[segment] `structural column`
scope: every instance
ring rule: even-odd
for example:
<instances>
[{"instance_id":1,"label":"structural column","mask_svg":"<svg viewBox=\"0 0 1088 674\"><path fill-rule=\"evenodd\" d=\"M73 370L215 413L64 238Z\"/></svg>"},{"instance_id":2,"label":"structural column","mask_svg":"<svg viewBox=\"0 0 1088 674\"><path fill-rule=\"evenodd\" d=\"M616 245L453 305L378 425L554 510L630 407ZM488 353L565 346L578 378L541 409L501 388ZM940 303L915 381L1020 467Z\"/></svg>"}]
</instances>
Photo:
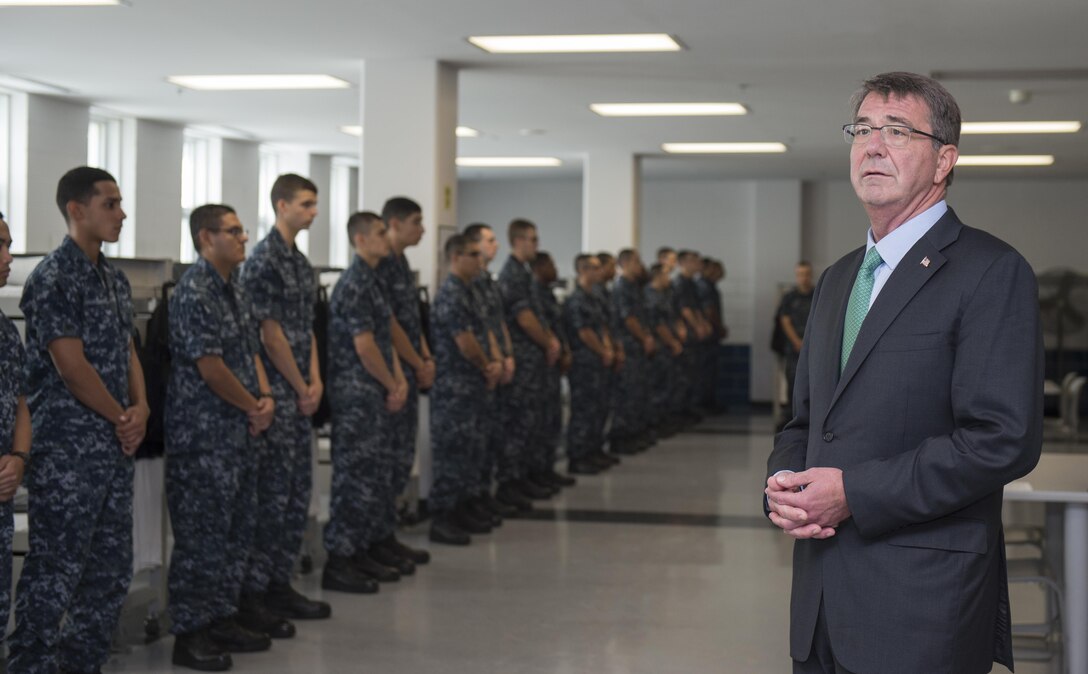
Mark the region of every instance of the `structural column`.
<instances>
[{"instance_id":1,"label":"structural column","mask_svg":"<svg viewBox=\"0 0 1088 674\"><path fill-rule=\"evenodd\" d=\"M583 175L583 204L582 247L585 252L609 251L614 254L622 248L637 247L638 237L639 213L640 163L636 156L628 152L599 151L590 153L586 158Z\"/></svg>"},{"instance_id":2,"label":"structural column","mask_svg":"<svg viewBox=\"0 0 1088 674\"><path fill-rule=\"evenodd\" d=\"M457 71L452 66L431 60L373 61L363 63L361 75L361 124L363 128L359 177L360 209L379 211L387 198L405 195L421 204L426 231L419 245L406 251L412 268L418 271L420 284L428 287L433 295L437 287L439 226L456 226L456 177Z\"/></svg>"}]
</instances>

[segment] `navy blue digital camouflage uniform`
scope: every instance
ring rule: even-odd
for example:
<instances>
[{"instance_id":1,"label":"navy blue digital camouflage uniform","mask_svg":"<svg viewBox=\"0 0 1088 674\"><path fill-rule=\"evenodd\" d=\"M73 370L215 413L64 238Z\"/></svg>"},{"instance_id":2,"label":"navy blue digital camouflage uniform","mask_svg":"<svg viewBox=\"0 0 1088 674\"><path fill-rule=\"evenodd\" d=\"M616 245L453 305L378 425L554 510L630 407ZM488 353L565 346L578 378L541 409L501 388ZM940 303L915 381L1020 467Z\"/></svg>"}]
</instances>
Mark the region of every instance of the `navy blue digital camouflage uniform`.
<instances>
[{"instance_id":1,"label":"navy blue digital camouflage uniform","mask_svg":"<svg viewBox=\"0 0 1088 674\"><path fill-rule=\"evenodd\" d=\"M700 360L704 346L692 326L685 321L687 328L687 338L684 344L684 351L678 359L679 367L679 376L678 385L679 397L683 409L690 409L698 404ZM673 300L675 304L677 316L682 319L682 310L688 308L698 316L701 312L695 280L678 274L673 280Z\"/></svg>"},{"instance_id":2,"label":"navy blue digital camouflage uniform","mask_svg":"<svg viewBox=\"0 0 1088 674\"><path fill-rule=\"evenodd\" d=\"M547 363L546 352L523 331L515 318L523 310L529 309L542 324L543 311L532 292L533 276L528 266L511 255L501 270L498 281L503 303L505 317L511 338L516 366L513 380L500 399L502 405L503 425L507 432L506 448L498 467L498 481L504 482L523 478L540 460L533 462L534 439L540 435L543 425L542 402Z\"/></svg>"},{"instance_id":3,"label":"navy blue digital camouflage uniform","mask_svg":"<svg viewBox=\"0 0 1088 674\"><path fill-rule=\"evenodd\" d=\"M480 487L480 467L486 447L487 436L482 417L486 400L486 381L480 369L464 357L455 340L456 335L471 332L487 356L490 352L487 328L471 286L455 275L450 273L436 295L431 316L431 327L436 365L442 372L430 394L431 404L430 424L433 450L434 480L428 499L428 506L436 513L449 512L462 501L478 494Z\"/></svg>"},{"instance_id":4,"label":"navy blue digital camouflage uniform","mask_svg":"<svg viewBox=\"0 0 1088 674\"><path fill-rule=\"evenodd\" d=\"M366 370L355 348L355 336L370 332L389 369L393 370L393 348L391 336L391 310L382 292L376 271L356 254L350 266L342 274L331 295L328 346L330 369L329 394L332 410L332 480L330 498L330 518L324 530L324 546L330 555L350 557L388 536L386 524L397 452L394 447L394 416L386 410L387 389Z\"/></svg>"},{"instance_id":5,"label":"navy blue digital camouflage uniform","mask_svg":"<svg viewBox=\"0 0 1088 674\"><path fill-rule=\"evenodd\" d=\"M658 326L665 325L671 332L676 321L675 311L667 290L658 290L649 285L644 289L649 329L653 332L659 349L649 363L649 372L651 417L655 425L661 423L668 415L677 411L678 405L676 385L678 370L677 359L657 334L656 330Z\"/></svg>"},{"instance_id":6,"label":"navy blue digital camouflage uniform","mask_svg":"<svg viewBox=\"0 0 1088 674\"><path fill-rule=\"evenodd\" d=\"M542 402L543 418L539 456L541 463L533 469L543 471L553 470L562 436L562 413L561 384L562 374L558 365L547 368L545 377ZM565 350L569 350L569 342L562 324L562 309L550 286L534 279L533 290L543 311L544 325L558 337Z\"/></svg>"},{"instance_id":7,"label":"navy blue digital camouflage uniform","mask_svg":"<svg viewBox=\"0 0 1088 674\"><path fill-rule=\"evenodd\" d=\"M300 413L297 394L262 349L262 358L276 405L273 423L260 446L257 483L257 525L244 585L246 591L263 594L270 586L289 583L295 560L300 551L307 520L312 488L312 427L310 418ZM316 287L313 267L294 244L289 248L280 232L274 228L254 248L241 273L241 279L258 325L265 320L276 321L281 327L303 378L309 383Z\"/></svg>"},{"instance_id":8,"label":"navy blue digital camouflage uniform","mask_svg":"<svg viewBox=\"0 0 1088 674\"><path fill-rule=\"evenodd\" d=\"M0 311L0 454L10 454L13 449L14 431L19 398L24 395L26 357L21 339L15 325ZM13 512L12 498L0 504L0 623L6 632L11 601L12 574Z\"/></svg>"},{"instance_id":9,"label":"navy blue digital camouflage uniform","mask_svg":"<svg viewBox=\"0 0 1088 674\"><path fill-rule=\"evenodd\" d=\"M178 635L192 632L236 613L256 521L256 484L258 439L250 437L248 415L213 392L201 375L196 362L205 356L219 357L247 391L256 398L261 394L255 361L260 349L258 327L236 271L227 282L203 256L183 274L170 300L169 335L172 359L165 410L166 492L174 538L168 581L170 597L171 632Z\"/></svg>"},{"instance_id":10,"label":"navy blue digital camouflage uniform","mask_svg":"<svg viewBox=\"0 0 1088 674\"><path fill-rule=\"evenodd\" d=\"M110 643L132 575L132 529L133 459L124 455L113 424L78 401L62 381L47 348L58 337L82 340L84 354L112 397L125 409L130 406L129 383L133 313L130 286L125 276L102 256L94 265L70 237L66 237L60 246L41 261L27 280L20 306L26 319L28 404L32 415L32 466L24 479L29 495L29 549L16 594L16 628L11 638L9 672L52 673L56 667L73 672L94 672L108 660Z\"/></svg>"},{"instance_id":11,"label":"navy blue digital camouflage uniform","mask_svg":"<svg viewBox=\"0 0 1088 674\"><path fill-rule=\"evenodd\" d=\"M386 537L394 534L397 522L396 500L405 490L411 478L411 472L415 457L419 412L419 393L414 370L402 362L404 374L408 387L407 401L402 411L393 417L392 424L394 458L390 486L391 491L382 525ZM415 276L405 256L393 253L381 261L376 270L382 289L393 315L406 334L414 349L422 356L422 326L419 296Z\"/></svg>"},{"instance_id":12,"label":"navy blue digital camouflage uniform","mask_svg":"<svg viewBox=\"0 0 1088 674\"><path fill-rule=\"evenodd\" d=\"M704 407L713 408L717 406L716 386L718 373L719 338L716 325L711 325L712 333L704 342L700 356L699 377L699 401ZM701 275L695 282L699 306L705 316L710 317L716 312L721 319L721 297L716 284Z\"/></svg>"},{"instance_id":13,"label":"navy blue digital camouflage uniform","mask_svg":"<svg viewBox=\"0 0 1088 674\"><path fill-rule=\"evenodd\" d=\"M599 355L595 353L583 342L578 333L582 329L587 328L593 331L603 340L608 319L598 298L585 291L581 286L577 286L564 303L562 309L563 325L572 348L573 364L568 376L571 396L570 407L571 411L567 433L567 454L569 459L582 459L603 449L604 429L608 412L608 399L607 390L610 370L604 366Z\"/></svg>"},{"instance_id":14,"label":"navy blue digital camouflage uniform","mask_svg":"<svg viewBox=\"0 0 1088 674\"><path fill-rule=\"evenodd\" d=\"M507 431L503 428L501 399L510 394L510 384L500 384L495 390L486 392L484 407L481 414L486 436L485 449L480 459L481 491L490 489L499 464L505 450ZM473 288L478 308L487 328L495 335L503 358L514 355L507 352L503 331L505 324L502 297L497 284L488 271L484 270L474 281Z\"/></svg>"},{"instance_id":15,"label":"navy blue digital camouflage uniform","mask_svg":"<svg viewBox=\"0 0 1088 674\"><path fill-rule=\"evenodd\" d=\"M648 367L650 358L646 355L641 340L636 339L626 325L626 319L634 317L645 331L649 329L644 295L639 285L622 277L616 279L612 294L612 310L615 317L615 333L623 347L626 357L625 365L616 376L613 401L613 417L609 438L622 441L638 435L646 430L649 411Z\"/></svg>"}]
</instances>

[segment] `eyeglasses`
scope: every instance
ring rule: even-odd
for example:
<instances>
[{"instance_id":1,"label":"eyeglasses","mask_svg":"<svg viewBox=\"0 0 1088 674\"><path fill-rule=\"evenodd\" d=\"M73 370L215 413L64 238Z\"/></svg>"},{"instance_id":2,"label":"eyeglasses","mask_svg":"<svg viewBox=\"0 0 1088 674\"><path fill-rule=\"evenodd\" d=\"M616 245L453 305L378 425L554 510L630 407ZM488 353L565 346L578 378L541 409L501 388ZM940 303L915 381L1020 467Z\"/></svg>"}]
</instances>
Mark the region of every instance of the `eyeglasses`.
<instances>
[{"instance_id":1,"label":"eyeglasses","mask_svg":"<svg viewBox=\"0 0 1088 674\"><path fill-rule=\"evenodd\" d=\"M842 127L846 144L861 144L869 141L873 131L879 131L885 144L891 147L902 148L909 144L912 134L918 134L937 141L943 145L949 144L940 138L929 133L904 125L886 125L878 127L863 123L846 124Z\"/></svg>"},{"instance_id":2,"label":"eyeglasses","mask_svg":"<svg viewBox=\"0 0 1088 674\"><path fill-rule=\"evenodd\" d=\"M248 230L241 227L232 227L225 229L211 229L210 231L217 233L224 233L239 239L249 234Z\"/></svg>"}]
</instances>

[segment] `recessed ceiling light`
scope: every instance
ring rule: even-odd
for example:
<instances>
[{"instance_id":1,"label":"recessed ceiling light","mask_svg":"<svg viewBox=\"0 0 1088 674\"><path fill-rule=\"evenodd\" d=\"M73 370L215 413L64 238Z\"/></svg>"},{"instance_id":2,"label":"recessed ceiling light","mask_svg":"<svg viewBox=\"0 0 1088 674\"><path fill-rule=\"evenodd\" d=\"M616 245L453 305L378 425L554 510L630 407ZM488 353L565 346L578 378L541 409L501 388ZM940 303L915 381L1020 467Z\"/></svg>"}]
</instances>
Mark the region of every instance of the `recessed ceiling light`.
<instances>
[{"instance_id":1,"label":"recessed ceiling light","mask_svg":"<svg viewBox=\"0 0 1088 674\"><path fill-rule=\"evenodd\" d=\"M598 115L608 117L672 116L712 116L745 115L748 111L744 105L737 103L596 103L590 105L590 109Z\"/></svg>"},{"instance_id":2,"label":"recessed ceiling light","mask_svg":"<svg viewBox=\"0 0 1088 674\"><path fill-rule=\"evenodd\" d=\"M665 152L675 154L722 154L745 153L782 153L787 151L787 146L779 142L723 142L721 143L665 143L662 147Z\"/></svg>"},{"instance_id":3,"label":"recessed ceiling light","mask_svg":"<svg viewBox=\"0 0 1088 674\"><path fill-rule=\"evenodd\" d=\"M0 6L6 7L19 6L106 6L131 5L127 0L0 0Z\"/></svg>"},{"instance_id":4,"label":"recessed ceiling light","mask_svg":"<svg viewBox=\"0 0 1088 674\"><path fill-rule=\"evenodd\" d=\"M553 157L458 157L456 161L457 166L476 168L520 168L543 167L556 167L562 164L560 159Z\"/></svg>"},{"instance_id":5,"label":"recessed ceiling light","mask_svg":"<svg viewBox=\"0 0 1088 674\"><path fill-rule=\"evenodd\" d=\"M961 155L958 159L956 166L1024 167L1037 166L1051 166L1054 162L1054 155Z\"/></svg>"},{"instance_id":6,"label":"recessed ceiling light","mask_svg":"<svg viewBox=\"0 0 1088 674\"><path fill-rule=\"evenodd\" d=\"M166 78L170 83L186 88L198 90L234 91L245 90L285 90L308 89L343 89L352 86L347 81L327 75L319 74L267 74L263 75L217 75L173 76Z\"/></svg>"},{"instance_id":7,"label":"recessed ceiling light","mask_svg":"<svg viewBox=\"0 0 1088 674\"><path fill-rule=\"evenodd\" d=\"M1081 123L1077 121L1024 121L1020 122L963 122L961 128L961 134L1032 134L1055 133L1077 133L1081 128Z\"/></svg>"},{"instance_id":8,"label":"recessed ceiling light","mask_svg":"<svg viewBox=\"0 0 1088 674\"><path fill-rule=\"evenodd\" d=\"M456 128L456 137L466 138L477 137L481 134L473 128L460 126ZM363 136L363 131L362 126L356 125L345 125L340 127L340 131L346 134L358 137Z\"/></svg>"},{"instance_id":9,"label":"recessed ceiling light","mask_svg":"<svg viewBox=\"0 0 1088 674\"><path fill-rule=\"evenodd\" d=\"M467 38L470 43L490 53L586 53L615 52L672 52L679 51L683 48L672 36L665 34L597 34L595 35L540 35L476 36Z\"/></svg>"}]
</instances>

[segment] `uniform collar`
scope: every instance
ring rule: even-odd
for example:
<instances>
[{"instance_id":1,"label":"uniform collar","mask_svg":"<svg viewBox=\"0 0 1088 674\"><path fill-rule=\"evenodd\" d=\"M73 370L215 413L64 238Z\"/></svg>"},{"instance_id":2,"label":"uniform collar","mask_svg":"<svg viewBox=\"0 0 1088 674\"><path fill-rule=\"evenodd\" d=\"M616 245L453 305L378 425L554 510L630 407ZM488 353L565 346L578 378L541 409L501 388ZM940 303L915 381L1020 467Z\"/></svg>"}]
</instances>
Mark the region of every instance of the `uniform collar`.
<instances>
[{"instance_id":1,"label":"uniform collar","mask_svg":"<svg viewBox=\"0 0 1088 674\"><path fill-rule=\"evenodd\" d=\"M884 264L894 271L896 267L910 250L949 210L945 200L941 200L922 213L902 224L878 242L874 241L871 228L868 230L866 252L875 246Z\"/></svg>"}]
</instances>

